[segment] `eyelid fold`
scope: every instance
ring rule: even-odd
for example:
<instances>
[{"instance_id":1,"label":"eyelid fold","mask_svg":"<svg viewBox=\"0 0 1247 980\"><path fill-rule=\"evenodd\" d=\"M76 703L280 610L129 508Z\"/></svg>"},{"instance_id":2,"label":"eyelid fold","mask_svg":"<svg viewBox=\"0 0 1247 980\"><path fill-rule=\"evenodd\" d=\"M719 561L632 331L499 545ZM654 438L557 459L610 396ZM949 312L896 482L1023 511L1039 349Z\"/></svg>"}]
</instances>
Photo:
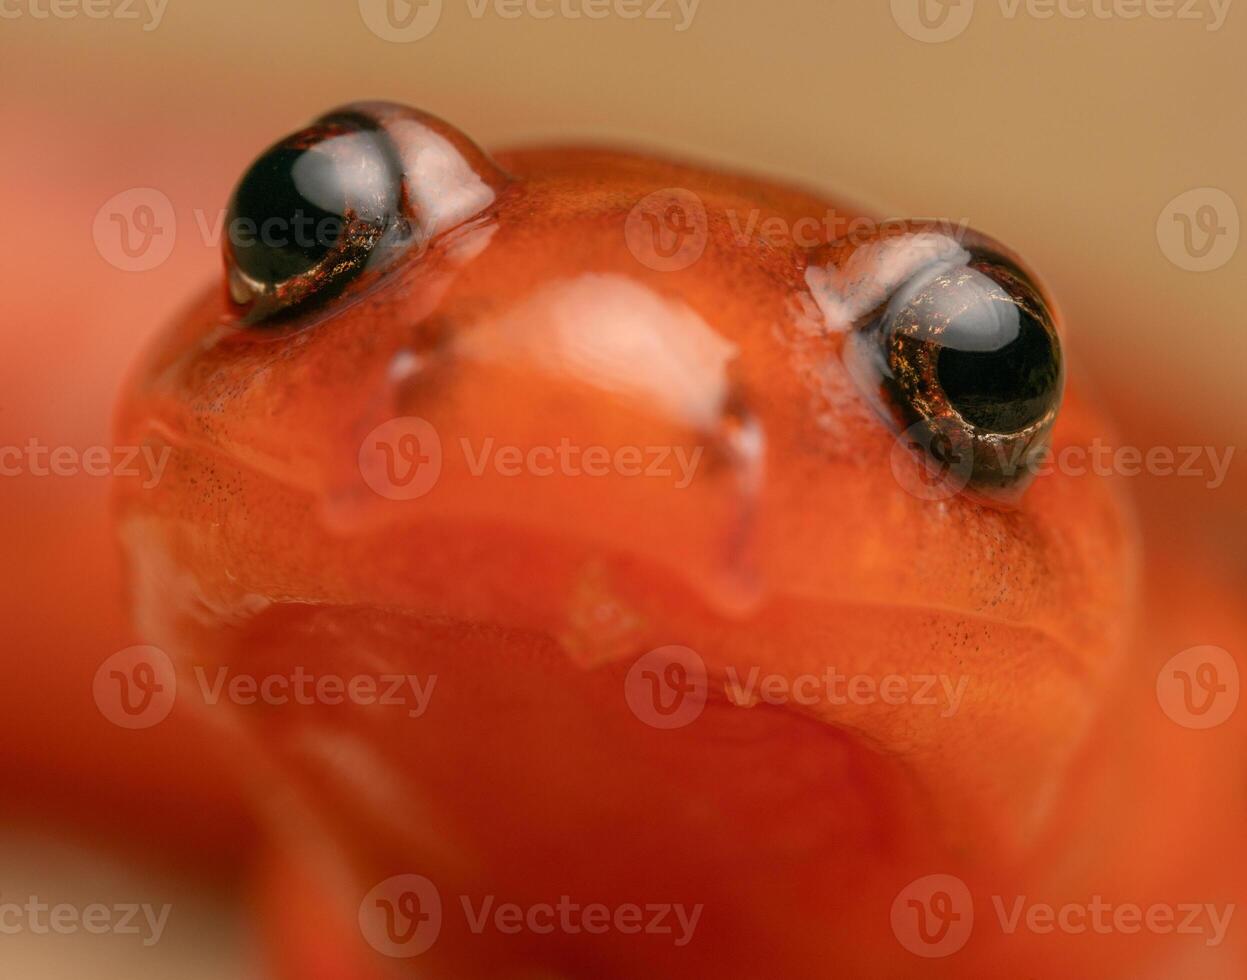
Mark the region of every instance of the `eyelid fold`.
<instances>
[{"instance_id":1,"label":"eyelid fold","mask_svg":"<svg viewBox=\"0 0 1247 980\"><path fill-rule=\"evenodd\" d=\"M274 324L353 289L401 259L420 255L434 237L484 212L510 180L478 146L449 124L418 110L392 103L367 101L338 108L270 147L244 173L230 200L224 249L228 297L239 319L246 325Z\"/></svg>"}]
</instances>

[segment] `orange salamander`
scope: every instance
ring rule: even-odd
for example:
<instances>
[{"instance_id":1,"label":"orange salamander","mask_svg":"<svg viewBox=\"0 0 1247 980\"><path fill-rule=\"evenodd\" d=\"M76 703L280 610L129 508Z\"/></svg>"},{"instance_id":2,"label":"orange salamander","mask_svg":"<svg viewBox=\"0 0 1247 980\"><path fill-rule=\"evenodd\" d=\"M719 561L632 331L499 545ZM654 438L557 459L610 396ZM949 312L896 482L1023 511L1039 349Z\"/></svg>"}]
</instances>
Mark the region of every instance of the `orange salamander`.
<instances>
[{"instance_id":1,"label":"orange salamander","mask_svg":"<svg viewBox=\"0 0 1247 980\"><path fill-rule=\"evenodd\" d=\"M173 659L177 687L248 765L276 855L265 892L277 971L300 977L1239 977L1247 961L1235 904L1244 889L1240 826L1247 780L1223 778L1244 745L1239 715L1211 734L1182 728L1161 710L1141 598L1139 534L1118 480L1044 464L1061 447L1090 444L1107 426L1068 365L1066 325L1045 287L1017 255L985 235L932 221L879 221L836 201L852 232L813 242L782 232L834 205L790 186L628 152L557 145L488 155L446 122L393 103L359 103L335 110L264 152L241 179L230 205L223 281L191 306L139 365L119 413L119 442L170 450L159 485L120 487L120 519L140 634Z\"/></svg>"}]
</instances>

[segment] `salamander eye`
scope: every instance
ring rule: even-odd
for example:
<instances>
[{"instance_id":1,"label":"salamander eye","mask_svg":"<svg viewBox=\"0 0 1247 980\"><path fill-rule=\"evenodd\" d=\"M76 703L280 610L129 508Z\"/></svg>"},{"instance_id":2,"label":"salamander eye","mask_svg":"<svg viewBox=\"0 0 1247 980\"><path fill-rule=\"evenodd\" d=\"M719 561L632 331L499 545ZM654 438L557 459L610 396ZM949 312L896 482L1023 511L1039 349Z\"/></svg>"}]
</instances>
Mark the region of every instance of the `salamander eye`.
<instances>
[{"instance_id":1,"label":"salamander eye","mask_svg":"<svg viewBox=\"0 0 1247 980\"><path fill-rule=\"evenodd\" d=\"M257 320L282 308L292 308L315 296L323 300L337 294L364 270L374 252L385 243L402 240L410 234L400 210L401 177L381 134L343 123L321 123L270 148L246 172L234 193L227 216L230 296Z\"/></svg>"},{"instance_id":2,"label":"salamander eye","mask_svg":"<svg viewBox=\"0 0 1247 980\"><path fill-rule=\"evenodd\" d=\"M250 166L235 189L227 212L225 250L229 296L245 324L279 322L356 287L403 255L426 244L436 234L483 211L493 200L506 179L479 149L449 125L416 110L390 103L365 103L336 110L269 148Z\"/></svg>"},{"instance_id":3,"label":"salamander eye","mask_svg":"<svg viewBox=\"0 0 1247 980\"><path fill-rule=\"evenodd\" d=\"M1016 258L983 236L967 233L954 237L913 223L856 248L839 243L829 246L835 267L822 282L839 303L833 305L848 331L844 357L854 378L881 411L973 493L996 502L1015 502L1031 481L1060 406L1063 387L1063 357L1054 318L1038 286Z\"/></svg>"}]
</instances>

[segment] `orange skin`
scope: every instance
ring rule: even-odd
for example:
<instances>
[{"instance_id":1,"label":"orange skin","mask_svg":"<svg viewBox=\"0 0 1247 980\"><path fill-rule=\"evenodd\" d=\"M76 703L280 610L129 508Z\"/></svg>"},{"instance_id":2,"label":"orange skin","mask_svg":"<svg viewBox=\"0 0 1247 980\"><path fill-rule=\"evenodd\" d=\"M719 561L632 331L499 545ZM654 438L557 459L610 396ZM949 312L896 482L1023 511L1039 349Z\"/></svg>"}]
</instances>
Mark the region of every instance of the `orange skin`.
<instances>
[{"instance_id":1,"label":"orange skin","mask_svg":"<svg viewBox=\"0 0 1247 980\"><path fill-rule=\"evenodd\" d=\"M1205 976L1236 975L1235 929L1219 947L1176 935L1002 933L988 896L1027 896L1028 901L1234 902L1238 867L1218 842L1199 855L1182 842L1213 805L1241 811L1243 786L1205 779L1242 740L1240 725L1176 745L1172 723L1155 709L1155 668L1134 637L1141 560L1131 519L1114 480L1056 472L1040 477L1013 508L990 507L962 495L934 503L907 492L892 471L896 433L869 407L840 362L844 335L824 321L808 273L830 253L756 231L826 213L830 203L786 186L627 153L559 146L483 156L439 121L424 121L457 145L494 200L380 274L367 289L310 313L302 329L245 329L221 287L195 304L141 365L119 415L119 441L171 449L166 475L153 490L123 484L120 510L142 637L174 654L189 690L194 667L251 674L396 672L438 677L425 715L385 706L204 707L204 715L255 762L255 784L284 854L268 894L293 976L312 976L327 943L363 978L390 967L422 976L998 976L1007 973L1137 977L1138 965L1200 964ZM531 904L569 895L583 902L705 904L692 941L676 949L668 935L470 933L454 895ZM873 678L941 674L968 679L961 705L951 716L918 704L733 705L722 693L728 671L798 677L827 670ZM458 440L507 446L680 447L705 459L686 488L662 478L473 474ZM381 964L352 926L361 900L378 881L409 872L435 880L447 910L438 942L418 959ZM888 922L894 896L915 877L956 874L971 888L980 925L961 953L922 960L900 946ZM674 643L698 651L711 678L705 711L688 727L662 731L639 722L623 697L627 670L646 651ZM395 502L372 491L361 468L361 446L379 425L403 415L426 419L442 437L442 476L425 497ZM704 255L674 271L629 247L629 216L637 202L666 187L695 193L708 214ZM1073 381L1067 386L1052 445L1087 444L1106 428ZM1153 815L1142 842L1127 831L1167 758L1192 792Z\"/></svg>"},{"instance_id":2,"label":"orange skin","mask_svg":"<svg viewBox=\"0 0 1247 980\"><path fill-rule=\"evenodd\" d=\"M175 710L153 736L116 727L98 709L92 697L92 678L105 657L140 640L130 629L107 477L11 475L0 477L0 512L6 515L0 611L13 664L0 687L5 749L0 754L0 822L124 849L125 859L237 876L256 835L228 766L218 764L197 720ZM26 187L21 200L11 200L10 219L29 231L0 243L0 262L7 271L3 302L6 348L0 409L0 445L21 447L35 436L44 446L111 446L111 415L126 363L146 334L203 276L203 248L189 243L156 273L124 274L101 259L91 235L77 232L102 203L136 179L114 164L54 171L40 155L9 154L0 164L4 185ZM9 103L10 123L35 145L63 147L63 159L107 135L107 126L85 106L54 114L41 105ZM185 184L161 184L174 197L211 207L229 188L195 199L195 188L211 187L216 161L202 160L180 168ZM181 762L190 754L203 760L192 774ZM70 269L73 288L62 288Z\"/></svg>"}]
</instances>

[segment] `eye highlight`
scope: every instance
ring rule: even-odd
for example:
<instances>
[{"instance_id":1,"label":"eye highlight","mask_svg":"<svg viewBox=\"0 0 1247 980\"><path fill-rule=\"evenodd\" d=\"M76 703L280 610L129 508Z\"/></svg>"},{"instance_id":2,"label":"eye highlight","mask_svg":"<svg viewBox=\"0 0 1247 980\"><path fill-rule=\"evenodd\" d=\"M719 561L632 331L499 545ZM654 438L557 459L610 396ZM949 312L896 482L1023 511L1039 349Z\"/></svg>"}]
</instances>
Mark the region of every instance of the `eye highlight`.
<instances>
[{"instance_id":1,"label":"eye highlight","mask_svg":"<svg viewBox=\"0 0 1247 980\"><path fill-rule=\"evenodd\" d=\"M245 325L277 323L336 297L446 229L490 206L506 177L462 134L432 116L393 103L362 103L334 111L269 148L248 168L236 187L227 212L225 254L229 297Z\"/></svg>"},{"instance_id":2,"label":"eye highlight","mask_svg":"<svg viewBox=\"0 0 1247 980\"><path fill-rule=\"evenodd\" d=\"M840 327L847 331L844 357L853 377L881 413L945 466L958 471L970 492L994 502L1014 503L1034 477L1036 456L1044 450L1061 402L1064 377L1063 356L1054 317L1038 286L1013 255L981 235L952 236L920 230L905 230L855 247L833 245L826 248L835 266L823 284L837 300L830 306L844 319Z\"/></svg>"},{"instance_id":3,"label":"eye highlight","mask_svg":"<svg viewBox=\"0 0 1247 980\"><path fill-rule=\"evenodd\" d=\"M1060 386L1060 361L1054 333L1042 303L1029 286L998 265L985 271L972 266L939 284L952 295L965 294L946 318L945 331L932 342L937 343L936 376L953 409L967 422L988 431L1007 433L1019 431L1041 420L1050 409Z\"/></svg>"}]
</instances>

